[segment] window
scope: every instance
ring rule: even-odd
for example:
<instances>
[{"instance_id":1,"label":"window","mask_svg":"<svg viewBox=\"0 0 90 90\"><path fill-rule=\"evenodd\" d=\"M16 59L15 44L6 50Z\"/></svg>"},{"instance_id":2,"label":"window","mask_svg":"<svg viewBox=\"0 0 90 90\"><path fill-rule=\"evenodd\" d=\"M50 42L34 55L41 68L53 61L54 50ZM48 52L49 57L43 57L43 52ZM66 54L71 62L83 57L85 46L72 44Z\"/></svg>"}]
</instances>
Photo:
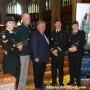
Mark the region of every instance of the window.
<instances>
[{"instance_id":1,"label":"window","mask_svg":"<svg viewBox=\"0 0 90 90\"><path fill-rule=\"evenodd\" d=\"M21 5L15 0L13 0L9 3L8 8L8 14L22 14Z\"/></svg>"},{"instance_id":2,"label":"window","mask_svg":"<svg viewBox=\"0 0 90 90\"><path fill-rule=\"evenodd\" d=\"M51 10L51 0L46 0L45 7L46 5L46 10Z\"/></svg>"},{"instance_id":3,"label":"window","mask_svg":"<svg viewBox=\"0 0 90 90\"><path fill-rule=\"evenodd\" d=\"M46 10L51 10L51 0L46 0L45 7L46 5Z\"/></svg>"},{"instance_id":4,"label":"window","mask_svg":"<svg viewBox=\"0 0 90 90\"><path fill-rule=\"evenodd\" d=\"M28 5L28 13L39 13L39 6L35 1L35 0L31 1L30 1Z\"/></svg>"},{"instance_id":5,"label":"window","mask_svg":"<svg viewBox=\"0 0 90 90\"><path fill-rule=\"evenodd\" d=\"M72 5L72 0L62 0L63 3L61 4L64 6Z\"/></svg>"}]
</instances>

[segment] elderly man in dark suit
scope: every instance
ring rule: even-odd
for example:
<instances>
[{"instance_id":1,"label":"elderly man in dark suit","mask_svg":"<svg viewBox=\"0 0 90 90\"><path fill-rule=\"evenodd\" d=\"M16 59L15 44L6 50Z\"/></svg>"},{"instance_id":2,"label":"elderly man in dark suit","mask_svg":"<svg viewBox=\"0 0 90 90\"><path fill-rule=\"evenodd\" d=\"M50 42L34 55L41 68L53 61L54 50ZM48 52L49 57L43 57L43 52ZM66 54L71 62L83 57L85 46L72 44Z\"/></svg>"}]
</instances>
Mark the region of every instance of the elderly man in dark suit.
<instances>
[{"instance_id":1,"label":"elderly man in dark suit","mask_svg":"<svg viewBox=\"0 0 90 90\"><path fill-rule=\"evenodd\" d=\"M34 80L35 88L38 88L35 90L39 89L37 90L44 90L42 89L44 84L43 81L44 73L46 68L46 64L48 60L49 54L49 41L45 34L44 33L46 27L46 23L43 21L41 20L37 22L37 27L36 25L37 29L36 31L32 33L31 38L31 48L32 52L33 66L34 76Z\"/></svg>"}]
</instances>

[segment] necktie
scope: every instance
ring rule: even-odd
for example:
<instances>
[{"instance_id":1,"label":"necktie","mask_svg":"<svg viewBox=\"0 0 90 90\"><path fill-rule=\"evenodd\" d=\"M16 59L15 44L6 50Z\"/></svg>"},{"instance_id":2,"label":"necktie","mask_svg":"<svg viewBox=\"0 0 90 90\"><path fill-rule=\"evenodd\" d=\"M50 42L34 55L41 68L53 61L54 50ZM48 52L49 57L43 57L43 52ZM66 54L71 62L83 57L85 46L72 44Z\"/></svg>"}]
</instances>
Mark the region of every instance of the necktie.
<instances>
[{"instance_id":1,"label":"necktie","mask_svg":"<svg viewBox=\"0 0 90 90\"><path fill-rule=\"evenodd\" d=\"M49 41L44 33L42 33L43 36L49 45Z\"/></svg>"}]
</instances>

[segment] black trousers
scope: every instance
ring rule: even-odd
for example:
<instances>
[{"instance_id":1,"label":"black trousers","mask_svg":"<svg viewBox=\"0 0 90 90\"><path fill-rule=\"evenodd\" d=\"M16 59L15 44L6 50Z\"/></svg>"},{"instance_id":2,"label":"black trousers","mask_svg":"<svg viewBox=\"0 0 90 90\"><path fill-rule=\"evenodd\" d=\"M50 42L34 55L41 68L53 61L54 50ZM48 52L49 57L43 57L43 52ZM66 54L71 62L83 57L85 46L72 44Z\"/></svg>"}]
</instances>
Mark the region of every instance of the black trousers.
<instances>
[{"instance_id":1,"label":"black trousers","mask_svg":"<svg viewBox=\"0 0 90 90\"><path fill-rule=\"evenodd\" d=\"M64 55L59 55L58 57L52 56L51 65L51 69L52 79L52 83L57 83L57 68L59 72L59 84L62 84L63 82L63 67L64 59Z\"/></svg>"},{"instance_id":2,"label":"black trousers","mask_svg":"<svg viewBox=\"0 0 90 90\"><path fill-rule=\"evenodd\" d=\"M46 69L46 62L42 62L36 63L38 62L33 62L33 67L34 79L35 88L42 88L43 81L44 73Z\"/></svg>"},{"instance_id":3,"label":"black trousers","mask_svg":"<svg viewBox=\"0 0 90 90\"><path fill-rule=\"evenodd\" d=\"M78 54L69 54L69 70L70 78L70 82L74 82L74 79L76 79L76 84L79 85L80 85L81 73L81 67L82 55Z\"/></svg>"}]
</instances>

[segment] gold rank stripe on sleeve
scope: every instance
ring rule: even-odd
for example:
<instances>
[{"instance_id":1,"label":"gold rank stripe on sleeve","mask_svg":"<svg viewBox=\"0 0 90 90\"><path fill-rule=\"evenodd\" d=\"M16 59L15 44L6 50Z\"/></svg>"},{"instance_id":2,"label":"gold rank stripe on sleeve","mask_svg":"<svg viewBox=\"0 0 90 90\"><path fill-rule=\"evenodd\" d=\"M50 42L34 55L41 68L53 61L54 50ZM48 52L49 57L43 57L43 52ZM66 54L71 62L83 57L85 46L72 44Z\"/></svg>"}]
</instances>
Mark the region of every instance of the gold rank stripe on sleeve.
<instances>
[{"instance_id":1,"label":"gold rank stripe on sleeve","mask_svg":"<svg viewBox=\"0 0 90 90\"><path fill-rule=\"evenodd\" d=\"M58 47L56 48L60 51L62 51L60 47Z\"/></svg>"},{"instance_id":2,"label":"gold rank stripe on sleeve","mask_svg":"<svg viewBox=\"0 0 90 90\"><path fill-rule=\"evenodd\" d=\"M2 40L3 43L7 43L9 41L7 40Z\"/></svg>"}]
</instances>

